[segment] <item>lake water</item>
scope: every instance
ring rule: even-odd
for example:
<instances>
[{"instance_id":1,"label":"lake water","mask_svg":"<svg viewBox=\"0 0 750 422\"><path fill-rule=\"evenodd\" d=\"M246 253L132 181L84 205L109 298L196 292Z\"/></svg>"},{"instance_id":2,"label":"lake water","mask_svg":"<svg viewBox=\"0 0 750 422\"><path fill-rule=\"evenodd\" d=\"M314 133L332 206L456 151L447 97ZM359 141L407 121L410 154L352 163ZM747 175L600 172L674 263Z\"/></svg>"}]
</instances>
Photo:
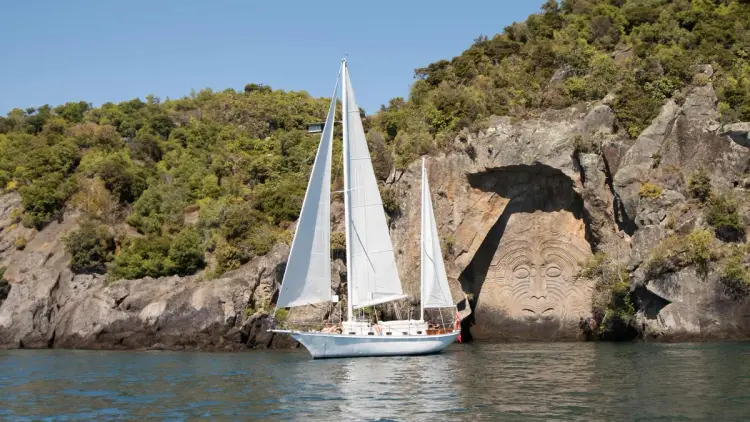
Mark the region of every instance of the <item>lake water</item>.
<instances>
[{"instance_id":1,"label":"lake water","mask_svg":"<svg viewBox=\"0 0 750 422\"><path fill-rule=\"evenodd\" d=\"M750 344L648 344L532 343L528 344L452 345L442 355L405 358L370 358L312 361L303 349L290 351L254 351L230 354L175 352L112 352L45 350L0 351L0 418L15 420L91 420L156 418L164 421L203 418L219 420L269 419L274 420L698 420L744 420L750 415Z\"/></svg>"}]
</instances>

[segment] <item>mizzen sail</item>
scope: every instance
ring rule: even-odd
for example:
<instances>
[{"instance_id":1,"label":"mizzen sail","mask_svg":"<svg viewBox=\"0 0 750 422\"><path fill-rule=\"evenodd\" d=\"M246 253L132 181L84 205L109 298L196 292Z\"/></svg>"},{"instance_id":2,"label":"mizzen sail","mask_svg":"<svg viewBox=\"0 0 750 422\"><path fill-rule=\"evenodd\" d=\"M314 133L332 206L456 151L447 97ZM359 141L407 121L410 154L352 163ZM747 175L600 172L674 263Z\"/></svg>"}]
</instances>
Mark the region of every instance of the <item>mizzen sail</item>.
<instances>
[{"instance_id":1,"label":"mizzen sail","mask_svg":"<svg viewBox=\"0 0 750 422\"><path fill-rule=\"evenodd\" d=\"M445 268L431 199L428 179L423 158L422 167L422 231L421 264L422 308L442 308L455 306L452 300Z\"/></svg>"},{"instance_id":2,"label":"mizzen sail","mask_svg":"<svg viewBox=\"0 0 750 422\"><path fill-rule=\"evenodd\" d=\"M335 121L336 98L338 87L338 78L337 80L307 188L280 291L277 303L277 308L292 307L332 301L331 286L330 219L331 164L332 160L333 129Z\"/></svg>"}]
</instances>

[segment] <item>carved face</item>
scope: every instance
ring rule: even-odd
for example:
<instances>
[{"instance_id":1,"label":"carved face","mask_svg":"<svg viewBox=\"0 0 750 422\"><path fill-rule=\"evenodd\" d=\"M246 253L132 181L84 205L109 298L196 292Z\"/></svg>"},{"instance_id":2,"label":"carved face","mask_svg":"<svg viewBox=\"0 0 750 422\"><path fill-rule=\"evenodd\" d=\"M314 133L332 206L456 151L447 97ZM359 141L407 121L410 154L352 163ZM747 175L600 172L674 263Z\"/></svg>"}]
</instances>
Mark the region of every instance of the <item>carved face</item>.
<instances>
[{"instance_id":1,"label":"carved face","mask_svg":"<svg viewBox=\"0 0 750 422\"><path fill-rule=\"evenodd\" d=\"M551 219L549 215L525 214L512 216L505 234L492 261L487 278L482 290L480 302L493 301L494 305L503 308L511 317L532 322L544 322L556 319L565 320L577 319L590 312L591 282L577 277L582 263L590 252L586 243L582 248L577 233L564 233L565 224L558 224L568 219L558 213L554 213ZM519 228L514 229L510 224L519 224Z\"/></svg>"}]
</instances>

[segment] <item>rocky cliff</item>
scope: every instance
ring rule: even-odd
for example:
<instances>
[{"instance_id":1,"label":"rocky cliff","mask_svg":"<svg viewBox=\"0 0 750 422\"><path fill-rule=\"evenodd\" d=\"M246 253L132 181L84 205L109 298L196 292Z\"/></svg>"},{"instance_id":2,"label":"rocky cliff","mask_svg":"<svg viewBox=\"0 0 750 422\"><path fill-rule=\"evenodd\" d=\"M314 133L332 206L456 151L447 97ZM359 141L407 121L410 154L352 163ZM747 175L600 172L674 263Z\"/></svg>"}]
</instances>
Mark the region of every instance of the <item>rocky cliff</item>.
<instances>
[{"instance_id":1,"label":"rocky cliff","mask_svg":"<svg viewBox=\"0 0 750 422\"><path fill-rule=\"evenodd\" d=\"M14 239L21 235L15 224L5 225L2 234L2 245L11 244L0 251L3 265L7 266L4 276L10 287L9 294L0 307L0 346L7 348L45 348L50 347L108 349L151 348L209 350L234 350L247 347L295 347L295 343L286 338L280 338L266 332L269 326L267 305L279 282L288 248L280 243L266 256L256 258L238 270L225 274L219 279L203 282L200 276L184 277L149 278L108 283L102 275L74 275L68 267L69 259L62 244L65 234L77 226L79 218L77 214L66 214L60 222L53 223L40 232L28 230L23 232L29 239L23 249L13 248ZM7 195L0 199L5 204L0 221L8 221L12 208L18 205L17 196Z\"/></svg>"},{"instance_id":2,"label":"rocky cliff","mask_svg":"<svg viewBox=\"0 0 750 422\"><path fill-rule=\"evenodd\" d=\"M700 205L687 198L687 182L698 169L707 169L715 195L729 192L742 198L746 191L748 164L748 123L721 126L715 90L711 84L689 87L681 105L669 100L659 115L635 141L622 134L608 104L611 98L517 121L506 118L493 118L482 132L459 135L451 153L427 160L441 236L448 240L445 250L449 275L455 282L454 296L462 290L475 307L472 322L463 325L476 339L521 340L581 339L587 336L589 326L603 323L591 313L598 288L595 280L584 277L582 269L597 251L624 268L635 315L631 323L632 333L660 340L747 338L750 334L750 306L726 289L716 264L699 276L691 262L659 274L649 274L646 268L650 256L667 239L707 225ZM393 221L393 232L403 278L410 281L409 292L415 294L418 288L418 258L419 180L419 166L415 163L393 183L405 200L401 217ZM643 195L643 185L657 187L656 195ZM706 66L700 69L710 77L712 70Z\"/></svg>"},{"instance_id":3,"label":"rocky cliff","mask_svg":"<svg viewBox=\"0 0 750 422\"><path fill-rule=\"evenodd\" d=\"M463 325L467 338L558 340L580 339L598 323L592 307L599 289L596 278L582 271L595 253L604 253L625 269L639 333L655 339L701 339L746 338L750 332L750 306L727 290L716 267L701 272L690 262L663 272L647 271L651 255L664 240L706 225L700 206L687 200L687 181L700 167L708 170L713 191L746 193L750 123L721 126L714 89L710 83L689 88L682 103L668 101L652 124L634 141L622 133L608 104L611 98L517 120L506 117L492 118L479 133L464 132L456 138L449 152L427 159L434 205L454 298L467 298L475 313ZM79 216L71 211L39 232L17 225L20 200L14 193L0 197L0 267L7 267L0 301L0 346L15 348L71 347L76 348L182 348L206 350L234 350L249 347L294 347L288 339L267 334L268 317L281 277L288 247L279 243L271 252L216 280L203 280L202 276L151 278L108 283L103 276L72 274L62 243L63 236L78 225ZM404 171L393 173L388 182L399 200L399 210L391 217L391 232L402 278L415 306L419 286L419 162L415 162ZM339 261L335 269L338 290L342 288L346 270ZM643 185L656 186L655 194L643 195ZM307 316L321 317L317 310Z\"/></svg>"}]
</instances>

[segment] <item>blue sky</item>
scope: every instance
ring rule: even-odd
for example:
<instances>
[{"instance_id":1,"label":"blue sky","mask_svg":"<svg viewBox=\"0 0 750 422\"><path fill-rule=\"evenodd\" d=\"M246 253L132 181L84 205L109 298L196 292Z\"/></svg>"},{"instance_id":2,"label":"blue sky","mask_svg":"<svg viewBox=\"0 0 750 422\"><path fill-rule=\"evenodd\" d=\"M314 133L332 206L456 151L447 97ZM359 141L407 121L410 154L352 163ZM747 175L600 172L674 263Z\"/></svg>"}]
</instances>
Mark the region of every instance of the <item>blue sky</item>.
<instances>
[{"instance_id":1,"label":"blue sky","mask_svg":"<svg viewBox=\"0 0 750 422\"><path fill-rule=\"evenodd\" d=\"M247 82L263 83L286 90L305 90L316 96L329 96L334 84L340 58L348 52L351 77L359 105L371 114L392 97L408 95L415 68L460 54L479 34L494 35L508 25L538 11L543 1L496 0L448 1L441 0L319 1L245 1L67 0L6 1L0 10L0 39L3 45L0 67L0 114L4 115L11 109L84 100L97 105L108 101L117 102L151 94L163 98L177 98L207 87L217 90L228 88L242 89Z\"/></svg>"}]
</instances>

